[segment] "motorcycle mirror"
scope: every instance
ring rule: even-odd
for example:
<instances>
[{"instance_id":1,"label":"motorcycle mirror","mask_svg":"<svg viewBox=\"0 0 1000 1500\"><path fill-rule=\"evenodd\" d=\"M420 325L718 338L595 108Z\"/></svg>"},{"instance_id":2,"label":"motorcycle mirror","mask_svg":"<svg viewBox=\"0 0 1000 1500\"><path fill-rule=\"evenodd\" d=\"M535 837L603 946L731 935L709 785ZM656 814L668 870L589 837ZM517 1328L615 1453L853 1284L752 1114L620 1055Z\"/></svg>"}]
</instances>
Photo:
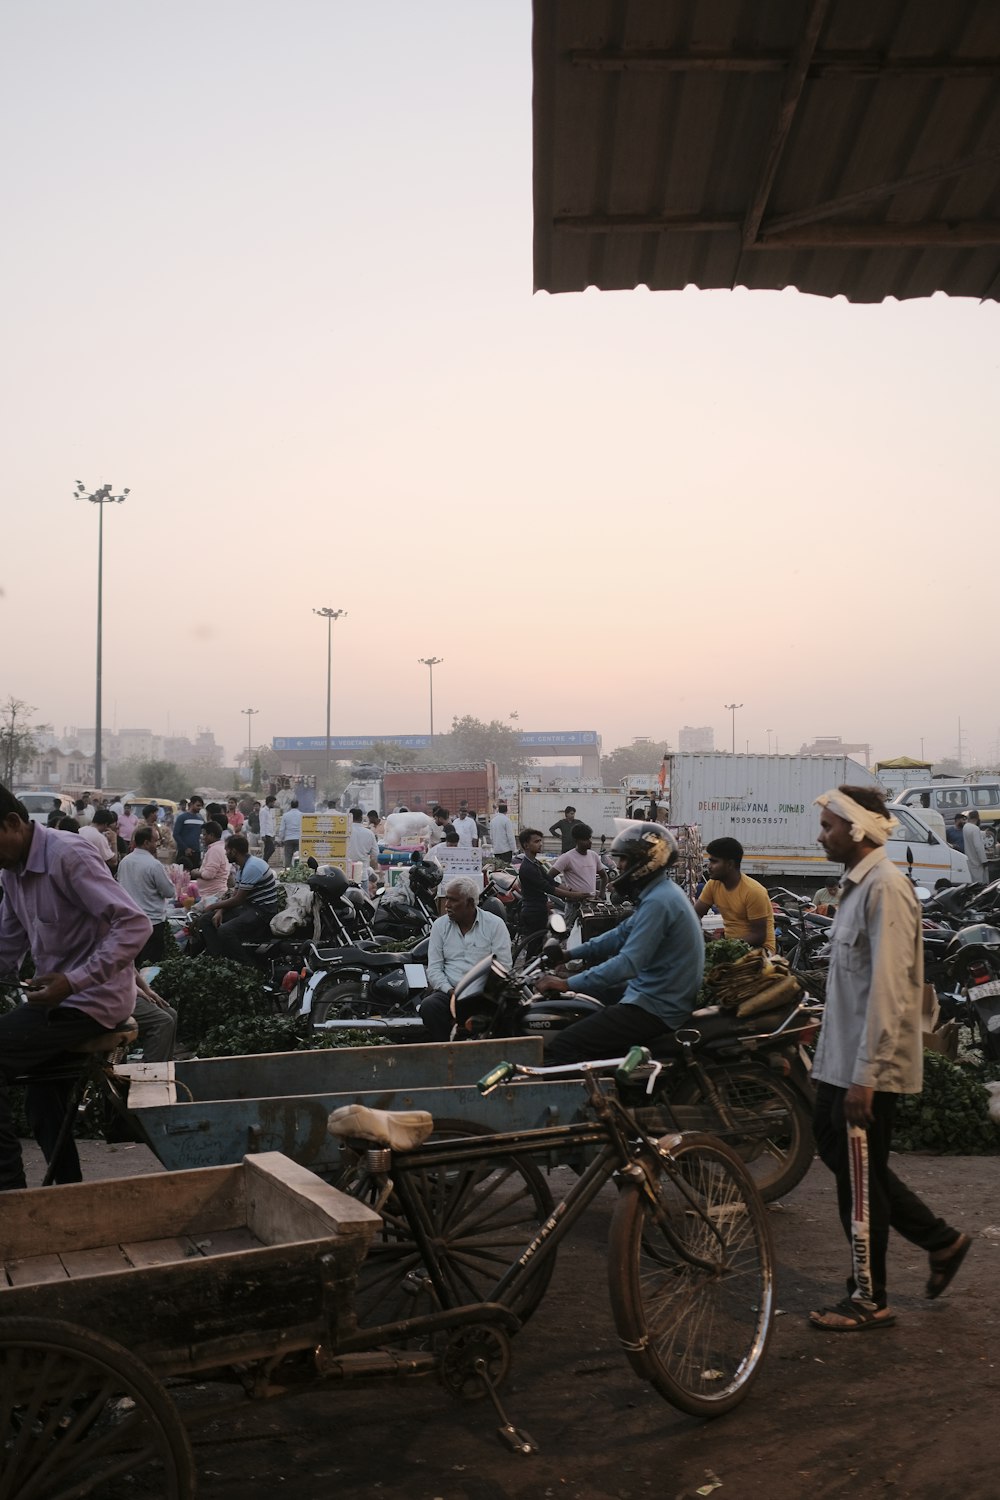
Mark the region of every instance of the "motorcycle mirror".
<instances>
[{"instance_id":1,"label":"motorcycle mirror","mask_svg":"<svg viewBox=\"0 0 1000 1500\"><path fill-rule=\"evenodd\" d=\"M551 934L558 937L564 937L568 931L568 927L565 919L561 913L554 912L549 916L548 925L548 929Z\"/></svg>"},{"instance_id":2,"label":"motorcycle mirror","mask_svg":"<svg viewBox=\"0 0 1000 1500\"><path fill-rule=\"evenodd\" d=\"M306 861L308 867L314 872L318 871L318 863L313 856L309 856Z\"/></svg>"},{"instance_id":3,"label":"motorcycle mirror","mask_svg":"<svg viewBox=\"0 0 1000 1500\"><path fill-rule=\"evenodd\" d=\"M927 888L919 885L915 887L915 893L919 900L923 902L929 900L931 896L931 891Z\"/></svg>"}]
</instances>

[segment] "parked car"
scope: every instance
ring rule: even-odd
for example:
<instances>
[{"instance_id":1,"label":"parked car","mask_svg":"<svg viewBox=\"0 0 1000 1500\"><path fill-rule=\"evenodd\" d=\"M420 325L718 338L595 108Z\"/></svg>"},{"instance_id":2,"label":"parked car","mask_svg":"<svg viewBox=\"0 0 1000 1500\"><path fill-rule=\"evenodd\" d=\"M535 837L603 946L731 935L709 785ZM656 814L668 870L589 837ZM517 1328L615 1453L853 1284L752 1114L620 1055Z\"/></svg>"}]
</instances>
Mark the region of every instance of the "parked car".
<instances>
[{"instance_id":1,"label":"parked car","mask_svg":"<svg viewBox=\"0 0 1000 1500\"><path fill-rule=\"evenodd\" d=\"M927 807L943 816L946 827L952 827L957 814L978 810L987 853L989 857L993 858L1000 826L1000 780L966 783L953 781L909 787L893 800L892 806L910 806L919 814L921 807Z\"/></svg>"},{"instance_id":2,"label":"parked car","mask_svg":"<svg viewBox=\"0 0 1000 1500\"><path fill-rule=\"evenodd\" d=\"M32 822L45 824L54 805L58 804L62 816L72 816L74 811L74 803L68 796L48 791L17 792L18 799L24 805Z\"/></svg>"}]
</instances>

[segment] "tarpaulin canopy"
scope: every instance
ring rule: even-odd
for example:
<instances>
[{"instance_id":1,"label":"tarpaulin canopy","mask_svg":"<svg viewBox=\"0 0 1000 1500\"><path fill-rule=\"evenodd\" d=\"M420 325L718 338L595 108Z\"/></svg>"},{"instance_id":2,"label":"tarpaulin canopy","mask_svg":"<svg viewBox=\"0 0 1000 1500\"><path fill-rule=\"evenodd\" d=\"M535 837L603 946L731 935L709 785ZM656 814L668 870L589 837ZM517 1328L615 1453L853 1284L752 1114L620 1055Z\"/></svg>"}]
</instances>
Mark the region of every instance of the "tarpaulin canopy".
<instances>
[{"instance_id":1,"label":"tarpaulin canopy","mask_svg":"<svg viewBox=\"0 0 1000 1500\"><path fill-rule=\"evenodd\" d=\"M933 763L922 760L917 760L904 756L893 759L878 761L875 766L875 771L884 770L901 770L916 769L931 770Z\"/></svg>"}]
</instances>

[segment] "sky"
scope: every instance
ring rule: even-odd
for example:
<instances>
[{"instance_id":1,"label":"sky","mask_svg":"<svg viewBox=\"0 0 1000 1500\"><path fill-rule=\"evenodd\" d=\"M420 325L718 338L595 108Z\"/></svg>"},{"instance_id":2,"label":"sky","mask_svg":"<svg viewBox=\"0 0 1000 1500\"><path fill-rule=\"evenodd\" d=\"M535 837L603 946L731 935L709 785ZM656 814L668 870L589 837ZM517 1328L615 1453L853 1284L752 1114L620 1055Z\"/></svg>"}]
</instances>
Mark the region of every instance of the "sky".
<instances>
[{"instance_id":1,"label":"sky","mask_svg":"<svg viewBox=\"0 0 1000 1500\"><path fill-rule=\"evenodd\" d=\"M459 715L517 720L530 730L598 729L606 747L708 723L727 747L735 701L737 749L795 748L821 734L872 744L874 755L954 755L961 721L966 763L996 758L1000 736L993 663L1000 428L1000 309L948 297L864 307L787 292L532 294L530 3L526 0L346 1L342 0L6 0L0 12L0 181L6 226L0 244L0 440L8 544L0 571L1 693L25 699L53 726L94 724L97 511L72 497L75 481L131 488L127 503L105 510L104 724L182 733L209 726L232 752L246 740L245 707L255 706L254 739L325 732L327 606L348 611L334 628L333 733L386 735L426 729L428 673L417 659L435 654L435 729Z\"/></svg>"}]
</instances>

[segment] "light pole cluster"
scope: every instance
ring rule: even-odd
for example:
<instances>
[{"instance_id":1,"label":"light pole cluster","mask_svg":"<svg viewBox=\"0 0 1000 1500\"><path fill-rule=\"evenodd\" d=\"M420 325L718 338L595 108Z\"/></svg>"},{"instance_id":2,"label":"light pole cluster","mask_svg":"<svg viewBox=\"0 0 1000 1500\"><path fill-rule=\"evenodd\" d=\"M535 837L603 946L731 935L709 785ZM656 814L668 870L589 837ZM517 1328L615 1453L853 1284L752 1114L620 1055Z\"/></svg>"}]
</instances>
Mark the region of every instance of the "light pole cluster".
<instances>
[{"instance_id":1,"label":"light pole cluster","mask_svg":"<svg viewBox=\"0 0 1000 1500\"><path fill-rule=\"evenodd\" d=\"M241 713L248 717L248 740L247 744L248 752L248 780L252 774L252 760L253 762L251 733L252 725L252 717L258 713L258 709L252 707L248 707L241 710Z\"/></svg>"},{"instance_id":2,"label":"light pole cluster","mask_svg":"<svg viewBox=\"0 0 1000 1500\"><path fill-rule=\"evenodd\" d=\"M735 754L735 714L738 709L742 709L743 703L735 703L724 704L724 708L732 713L732 753Z\"/></svg>"},{"instance_id":3,"label":"light pole cluster","mask_svg":"<svg viewBox=\"0 0 1000 1500\"><path fill-rule=\"evenodd\" d=\"M332 683L332 626L338 620L348 614L346 610L323 607L318 609L313 609L313 613L326 619L328 627L326 718L326 781L329 786L331 771L331 705Z\"/></svg>"},{"instance_id":4,"label":"light pole cluster","mask_svg":"<svg viewBox=\"0 0 1000 1500\"><path fill-rule=\"evenodd\" d=\"M433 671L435 666L441 664L444 659L435 656L427 658L419 658L418 662L427 666L429 670L429 696L430 718L430 733L431 748L433 752L434 726L433 683Z\"/></svg>"},{"instance_id":5,"label":"light pole cluster","mask_svg":"<svg viewBox=\"0 0 1000 1500\"><path fill-rule=\"evenodd\" d=\"M119 495L113 494L113 485L109 483L92 492L87 492L82 481L77 480L73 493L73 499L83 499L98 506L99 521L97 612L96 681L94 781L96 790L102 789L103 774L102 755L102 626L103 604L103 509L106 504L122 504L129 493L128 487Z\"/></svg>"}]
</instances>

